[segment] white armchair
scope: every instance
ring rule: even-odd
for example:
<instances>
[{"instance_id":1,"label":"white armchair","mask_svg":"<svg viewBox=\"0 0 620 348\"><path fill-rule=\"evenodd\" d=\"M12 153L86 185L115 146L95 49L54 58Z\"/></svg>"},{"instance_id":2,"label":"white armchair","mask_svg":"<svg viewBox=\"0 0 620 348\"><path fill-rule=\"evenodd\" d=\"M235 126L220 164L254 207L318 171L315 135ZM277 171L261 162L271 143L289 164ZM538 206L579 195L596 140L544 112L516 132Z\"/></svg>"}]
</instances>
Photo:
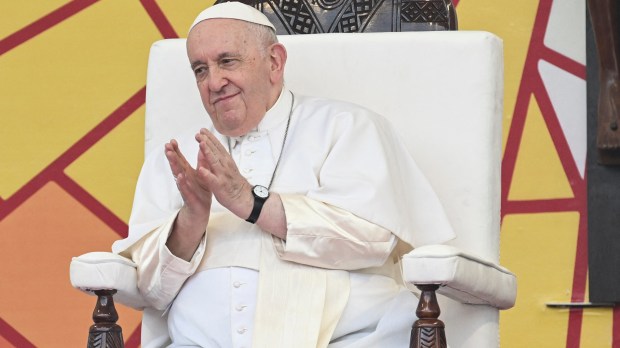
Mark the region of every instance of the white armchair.
<instances>
[{"instance_id":1,"label":"white armchair","mask_svg":"<svg viewBox=\"0 0 620 348\"><path fill-rule=\"evenodd\" d=\"M403 273L405 281L411 284L439 284L439 299L448 342L452 347L499 347L498 310L513 307L516 296L516 277L499 264L500 184L501 132L503 85L502 41L493 35L483 32L417 32L280 36L288 51L285 82L290 89L301 94L325 96L349 101L368 107L387 117L401 133L413 156L437 192L458 237L445 245L433 245L415 249L403 258ZM160 145L183 129L200 127L208 117L201 103L185 53L185 42L182 38L156 42L152 47L148 68L146 114L146 151ZM118 279L136 279L133 262L110 253L89 253L72 259L71 280L74 287L89 291L96 289L117 289L116 301L145 311L142 329L142 347L162 346L166 339L165 323L160 314L145 308L135 285L120 289Z\"/></svg>"}]
</instances>

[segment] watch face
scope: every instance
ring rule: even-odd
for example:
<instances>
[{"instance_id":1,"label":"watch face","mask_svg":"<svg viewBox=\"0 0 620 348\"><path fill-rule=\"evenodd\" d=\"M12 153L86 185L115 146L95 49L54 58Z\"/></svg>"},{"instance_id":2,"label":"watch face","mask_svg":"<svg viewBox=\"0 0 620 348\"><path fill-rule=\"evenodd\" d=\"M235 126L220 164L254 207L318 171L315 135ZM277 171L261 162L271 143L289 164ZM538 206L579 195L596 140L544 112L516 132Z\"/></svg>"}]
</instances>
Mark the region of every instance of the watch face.
<instances>
[{"instance_id":1,"label":"watch face","mask_svg":"<svg viewBox=\"0 0 620 348\"><path fill-rule=\"evenodd\" d=\"M253 191L255 195L262 198L266 198L269 196L269 192L267 188L263 186L257 185L255 187L254 185Z\"/></svg>"}]
</instances>

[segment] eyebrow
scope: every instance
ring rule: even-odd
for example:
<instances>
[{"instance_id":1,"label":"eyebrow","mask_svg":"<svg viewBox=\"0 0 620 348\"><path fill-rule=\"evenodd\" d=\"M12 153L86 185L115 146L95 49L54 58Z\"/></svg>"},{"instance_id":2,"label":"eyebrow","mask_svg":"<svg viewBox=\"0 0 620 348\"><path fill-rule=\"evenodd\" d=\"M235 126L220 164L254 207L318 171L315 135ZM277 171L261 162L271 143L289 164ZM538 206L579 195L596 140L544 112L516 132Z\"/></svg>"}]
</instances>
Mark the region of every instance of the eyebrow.
<instances>
[{"instance_id":1,"label":"eyebrow","mask_svg":"<svg viewBox=\"0 0 620 348\"><path fill-rule=\"evenodd\" d=\"M238 53L226 52L222 52L224 53L220 53L217 57L217 61L222 60L220 59L235 57L239 57L242 55ZM195 60L195 61L191 63L191 68L193 69L197 66L199 65L206 64L204 61L200 60Z\"/></svg>"}]
</instances>

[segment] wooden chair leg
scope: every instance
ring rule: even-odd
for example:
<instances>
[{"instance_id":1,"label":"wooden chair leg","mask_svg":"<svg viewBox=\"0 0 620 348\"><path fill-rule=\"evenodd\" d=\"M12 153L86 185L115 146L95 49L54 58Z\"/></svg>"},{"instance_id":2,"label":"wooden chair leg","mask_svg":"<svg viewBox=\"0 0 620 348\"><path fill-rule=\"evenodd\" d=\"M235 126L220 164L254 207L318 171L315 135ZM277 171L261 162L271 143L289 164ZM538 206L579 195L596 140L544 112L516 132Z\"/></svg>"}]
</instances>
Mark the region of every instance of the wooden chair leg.
<instances>
[{"instance_id":1,"label":"wooden chair leg","mask_svg":"<svg viewBox=\"0 0 620 348\"><path fill-rule=\"evenodd\" d=\"M124 348L124 342L122 334L122 328L116 324L118 318L118 314L114 306L113 295L117 290L96 290L95 293L97 296L97 304L93 313L93 318L94 324L90 327L87 348Z\"/></svg>"},{"instance_id":2,"label":"wooden chair leg","mask_svg":"<svg viewBox=\"0 0 620 348\"><path fill-rule=\"evenodd\" d=\"M412 327L410 343L410 348L447 348L445 333L445 326L443 322L439 320L440 310L435 291L440 287L436 284L423 284L415 286L422 291L416 312L418 318Z\"/></svg>"}]
</instances>

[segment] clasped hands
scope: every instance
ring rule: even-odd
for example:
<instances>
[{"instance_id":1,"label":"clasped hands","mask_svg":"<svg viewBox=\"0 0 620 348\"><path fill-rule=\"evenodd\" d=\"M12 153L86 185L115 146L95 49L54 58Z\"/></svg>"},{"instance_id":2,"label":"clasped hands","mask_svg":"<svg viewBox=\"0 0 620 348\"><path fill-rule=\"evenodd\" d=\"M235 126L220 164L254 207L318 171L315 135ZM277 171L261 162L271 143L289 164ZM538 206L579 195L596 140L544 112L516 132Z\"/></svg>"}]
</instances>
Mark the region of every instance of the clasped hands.
<instances>
[{"instance_id":1,"label":"clasped hands","mask_svg":"<svg viewBox=\"0 0 620 348\"><path fill-rule=\"evenodd\" d=\"M212 133L203 128L195 137L199 145L196 168L192 167L180 150L176 140L172 140L165 145L165 153L184 203L177 216L171 232L166 244L171 252L175 255L189 261L196 250L205 232L209 219L213 196L223 206L237 216L245 220L251 213L254 203L254 197L251 191L251 185L240 173L232 157ZM265 231L285 241L287 233L287 225L285 213L281 198L278 194L273 192L265 204L257 224Z\"/></svg>"},{"instance_id":2,"label":"clasped hands","mask_svg":"<svg viewBox=\"0 0 620 348\"><path fill-rule=\"evenodd\" d=\"M251 212L251 204L246 203L254 200L251 194L251 185L240 173L232 157L215 136L209 131L203 128L195 137L199 147L196 169L192 167L179 148L177 141L173 139L165 145L165 153L179 190L189 214L200 221L208 218L214 196L221 205L242 218Z\"/></svg>"}]
</instances>

